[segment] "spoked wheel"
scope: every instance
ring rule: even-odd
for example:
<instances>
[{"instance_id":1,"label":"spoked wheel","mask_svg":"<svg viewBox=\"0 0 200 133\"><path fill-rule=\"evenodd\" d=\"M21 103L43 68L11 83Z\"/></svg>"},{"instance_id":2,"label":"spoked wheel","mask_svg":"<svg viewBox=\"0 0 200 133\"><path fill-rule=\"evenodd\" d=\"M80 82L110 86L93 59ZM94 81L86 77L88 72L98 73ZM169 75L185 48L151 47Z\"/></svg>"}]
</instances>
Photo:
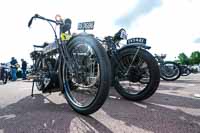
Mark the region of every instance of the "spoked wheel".
<instances>
[{"instance_id":1,"label":"spoked wheel","mask_svg":"<svg viewBox=\"0 0 200 133\"><path fill-rule=\"evenodd\" d=\"M181 69L179 65L177 63L169 61L165 61L167 62L163 62L165 63L160 65L161 78L167 81L173 81L177 79L181 76Z\"/></svg>"},{"instance_id":2,"label":"spoked wheel","mask_svg":"<svg viewBox=\"0 0 200 133\"><path fill-rule=\"evenodd\" d=\"M191 70L187 67L186 66L182 66L181 70L182 72L181 71L181 76L189 76L187 75L191 74Z\"/></svg>"},{"instance_id":3,"label":"spoked wheel","mask_svg":"<svg viewBox=\"0 0 200 133\"><path fill-rule=\"evenodd\" d=\"M111 73L110 63L105 51L101 45L95 40L92 38L83 36L79 36L75 38L68 44L69 48L68 49L71 56L73 60L73 64L75 69L73 72L68 72L70 71L66 68L68 64L63 63L62 73L62 77L64 86L64 93L67 100L70 106L77 112L81 114L86 115L93 113L99 109L102 106L106 99L108 95L111 78Z\"/></svg>"},{"instance_id":4,"label":"spoked wheel","mask_svg":"<svg viewBox=\"0 0 200 133\"><path fill-rule=\"evenodd\" d=\"M160 81L160 77L159 68L157 63L155 59L148 51L141 49L135 57L135 54L137 49L135 48L127 48L120 51L119 56L120 65L116 65L115 72L115 79L114 84L115 88L120 95L129 100L136 101L140 101L148 98L154 94L158 87Z\"/></svg>"},{"instance_id":5,"label":"spoked wheel","mask_svg":"<svg viewBox=\"0 0 200 133\"><path fill-rule=\"evenodd\" d=\"M36 86L39 91L41 91L45 92L45 90L47 90L47 89L50 85L50 81L51 81L47 72L43 71L42 70L42 59L38 58L36 61L36 63L35 68L36 66L35 71L35 75L37 76L36 81Z\"/></svg>"}]
</instances>

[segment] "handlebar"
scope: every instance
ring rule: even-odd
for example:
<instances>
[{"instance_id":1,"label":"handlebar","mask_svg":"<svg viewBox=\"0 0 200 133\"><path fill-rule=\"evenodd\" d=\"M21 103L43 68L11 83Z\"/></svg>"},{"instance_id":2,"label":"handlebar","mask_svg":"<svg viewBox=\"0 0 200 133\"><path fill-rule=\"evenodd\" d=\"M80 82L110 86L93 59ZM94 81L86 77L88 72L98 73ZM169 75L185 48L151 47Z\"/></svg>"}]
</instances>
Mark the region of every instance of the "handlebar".
<instances>
[{"instance_id":1,"label":"handlebar","mask_svg":"<svg viewBox=\"0 0 200 133\"><path fill-rule=\"evenodd\" d=\"M33 19L36 18L37 18L48 21L48 22L52 22L56 24L57 25L62 25L64 23L61 21L57 21L50 19L48 19L37 14L36 14L29 20L28 25L29 29L32 24Z\"/></svg>"},{"instance_id":2,"label":"handlebar","mask_svg":"<svg viewBox=\"0 0 200 133\"><path fill-rule=\"evenodd\" d=\"M97 37L96 38L97 40L103 43L104 42L106 42L106 40L103 40Z\"/></svg>"}]
</instances>

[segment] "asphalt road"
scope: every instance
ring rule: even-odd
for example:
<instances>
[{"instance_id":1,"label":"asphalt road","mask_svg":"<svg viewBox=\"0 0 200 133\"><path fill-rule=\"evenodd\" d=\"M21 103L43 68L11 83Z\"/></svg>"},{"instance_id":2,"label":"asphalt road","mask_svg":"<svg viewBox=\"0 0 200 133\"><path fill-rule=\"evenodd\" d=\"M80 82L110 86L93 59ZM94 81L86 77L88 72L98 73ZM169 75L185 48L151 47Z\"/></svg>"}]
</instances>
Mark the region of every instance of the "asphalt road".
<instances>
[{"instance_id":1,"label":"asphalt road","mask_svg":"<svg viewBox=\"0 0 200 133\"><path fill-rule=\"evenodd\" d=\"M161 81L158 91L150 98L142 102L138 102L138 103L125 100L116 93L114 89L111 89L109 97L101 109L95 113L89 116L83 116L76 113L69 107L64 98L57 93L51 94L42 94L36 90L34 98L30 97L31 91L31 82L24 81L8 82L6 85L0 84L0 133L62 133L69 132L78 133L76 132L85 133L91 133L95 132L104 133L109 133L113 132L118 133L153 133L151 132L160 133L200 133L200 98L195 98L194 95L196 93L200 94L200 74L192 74L186 77L181 77L179 80L172 82Z\"/></svg>"}]
</instances>

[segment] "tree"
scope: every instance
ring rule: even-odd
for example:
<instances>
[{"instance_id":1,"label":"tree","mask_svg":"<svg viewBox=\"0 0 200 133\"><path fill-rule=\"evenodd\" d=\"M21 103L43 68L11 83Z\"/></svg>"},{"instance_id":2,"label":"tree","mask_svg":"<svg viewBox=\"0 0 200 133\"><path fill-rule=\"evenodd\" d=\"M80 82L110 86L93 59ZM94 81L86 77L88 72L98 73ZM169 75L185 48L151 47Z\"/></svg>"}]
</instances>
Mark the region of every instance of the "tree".
<instances>
[{"instance_id":1,"label":"tree","mask_svg":"<svg viewBox=\"0 0 200 133\"><path fill-rule=\"evenodd\" d=\"M200 52L198 51L194 51L193 53L192 51L190 58L190 62L192 65L196 64L200 64Z\"/></svg>"},{"instance_id":2,"label":"tree","mask_svg":"<svg viewBox=\"0 0 200 133\"><path fill-rule=\"evenodd\" d=\"M190 60L185 53L180 53L178 56L179 62L184 65L189 65L190 61L188 60Z\"/></svg>"}]
</instances>

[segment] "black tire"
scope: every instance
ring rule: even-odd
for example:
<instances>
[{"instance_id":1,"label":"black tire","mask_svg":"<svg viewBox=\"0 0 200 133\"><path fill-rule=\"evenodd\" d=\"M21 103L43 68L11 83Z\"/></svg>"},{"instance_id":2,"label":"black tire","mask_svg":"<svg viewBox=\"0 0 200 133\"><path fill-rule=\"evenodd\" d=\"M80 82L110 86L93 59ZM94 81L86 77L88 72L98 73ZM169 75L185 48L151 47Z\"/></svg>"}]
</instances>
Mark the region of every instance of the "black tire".
<instances>
[{"instance_id":1,"label":"black tire","mask_svg":"<svg viewBox=\"0 0 200 133\"><path fill-rule=\"evenodd\" d=\"M34 69L34 74L35 74L38 76L36 73L37 73L43 69L41 69L42 67L42 59L41 58L37 58L35 62ZM44 89L44 83L42 81L36 80L36 82L35 83L38 90L39 91L45 90Z\"/></svg>"},{"instance_id":2,"label":"black tire","mask_svg":"<svg viewBox=\"0 0 200 133\"><path fill-rule=\"evenodd\" d=\"M43 71L42 68L42 58L40 57L38 58L37 58L35 62L36 62L35 65L35 70L34 70L35 72L34 73L40 78L37 78L35 84L36 82L36 86L38 90L38 91L42 91L44 93L49 91L46 90L50 90L52 88L52 84L51 79L50 80L46 80L45 82L45 78L43 77L45 77L49 78L49 75L44 75L44 72L41 71Z\"/></svg>"},{"instance_id":3,"label":"black tire","mask_svg":"<svg viewBox=\"0 0 200 133\"><path fill-rule=\"evenodd\" d=\"M163 65L162 63L160 66L160 72L161 74L160 75L163 80L170 81L174 81L178 79L181 75L181 69L180 65L174 62L170 61L165 61ZM163 69L166 69L161 67L165 67L165 65L169 65L169 64L175 67L176 71L173 75L166 75L168 74L164 72Z\"/></svg>"},{"instance_id":4,"label":"black tire","mask_svg":"<svg viewBox=\"0 0 200 133\"><path fill-rule=\"evenodd\" d=\"M93 38L89 36L77 36L70 41L67 48L71 56L72 56L72 51L78 47L82 44L89 44L86 46L88 46L93 50L96 55L97 61L98 59L99 65L100 75L98 79L97 93L95 94L94 98L91 102L84 106L79 104L77 99L73 96L72 91L76 89L76 86L73 86L73 85L72 81L65 78L66 75L70 75L67 72L67 68L64 66L67 65L62 63L62 81L64 90L64 95L69 104L72 108L74 110L79 113L83 115L88 115L97 111L104 103L108 96L110 84L111 82L111 67L109 59L104 49L98 41L97 41ZM77 63L78 61L78 59L74 57L74 61L75 59Z\"/></svg>"},{"instance_id":5,"label":"black tire","mask_svg":"<svg viewBox=\"0 0 200 133\"><path fill-rule=\"evenodd\" d=\"M7 71L4 71L2 75L3 84L6 84L8 79L8 75Z\"/></svg>"},{"instance_id":6,"label":"black tire","mask_svg":"<svg viewBox=\"0 0 200 133\"><path fill-rule=\"evenodd\" d=\"M187 67L185 66L181 66L181 76L187 76L191 74L191 70Z\"/></svg>"},{"instance_id":7,"label":"black tire","mask_svg":"<svg viewBox=\"0 0 200 133\"><path fill-rule=\"evenodd\" d=\"M118 93L125 98L132 101L141 101L146 99L150 97L154 94L158 87L160 82L160 73L157 61L155 59L148 51L142 49L140 50L139 51L137 57L136 55L136 60L139 59L143 60L147 64L148 68L149 78L148 83L147 81L139 82L142 84L147 84L142 90L136 93L132 93L125 90L128 89L121 85L118 79L119 65L116 65L114 62L115 70L115 75L114 86ZM118 55L120 63L124 61L126 57L134 56L137 50L136 48L126 48L119 51L119 55ZM128 79L127 78L128 82L135 83L139 81L137 81L133 81ZM130 74L131 78L132 77L136 76L134 74ZM135 79L133 80L137 80L139 79ZM126 64L128 64L127 62ZM140 76L139 74L138 76Z\"/></svg>"}]
</instances>

